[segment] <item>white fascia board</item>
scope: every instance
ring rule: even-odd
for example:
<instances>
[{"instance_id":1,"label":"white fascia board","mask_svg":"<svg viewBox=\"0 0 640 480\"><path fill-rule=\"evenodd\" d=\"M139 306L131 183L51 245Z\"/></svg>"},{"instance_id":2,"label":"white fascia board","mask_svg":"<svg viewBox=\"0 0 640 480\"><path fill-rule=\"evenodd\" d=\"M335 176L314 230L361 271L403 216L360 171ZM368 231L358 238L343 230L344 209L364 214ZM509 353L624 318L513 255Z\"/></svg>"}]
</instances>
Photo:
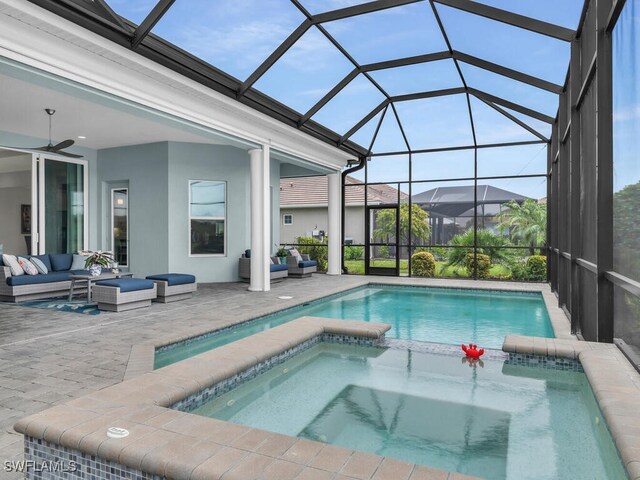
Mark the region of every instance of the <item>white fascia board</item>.
<instances>
[{"instance_id":1,"label":"white fascia board","mask_svg":"<svg viewBox=\"0 0 640 480\"><path fill-rule=\"evenodd\" d=\"M280 151L332 170L339 170L355 157L202 85L50 12L24 0L0 0L0 55L15 61L72 81L209 128L247 143L247 149L252 148L252 144L268 145Z\"/></svg>"},{"instance_id":2,"label":"white fascia board","mask_svg":"<svg viewBox=\"0 0 640 480\"><path fill-rule=\"evenodd\" d=\"M318 204L306 204L286 205L280 204L280 209L283 210L310 209L315 208L326 208L329 206L325 203L320 203Z\"/></svg>"},{"instance_id":3,"label":"white fascia board","mask_svg":"<svg viewBox=\"0 0 640 480\"><path fill-rule=\"evenodd\" d=\"M307 209L316 208L328 208L328 204L324 203L317 204L298 204L292 205L286 204L280 204L280 209L283 210ZM350 203L345 205L346 208L355 207L364 207L364 203ZM369 205L377 205L377 203L369 203Z\"/></svg>"}]
</instances>

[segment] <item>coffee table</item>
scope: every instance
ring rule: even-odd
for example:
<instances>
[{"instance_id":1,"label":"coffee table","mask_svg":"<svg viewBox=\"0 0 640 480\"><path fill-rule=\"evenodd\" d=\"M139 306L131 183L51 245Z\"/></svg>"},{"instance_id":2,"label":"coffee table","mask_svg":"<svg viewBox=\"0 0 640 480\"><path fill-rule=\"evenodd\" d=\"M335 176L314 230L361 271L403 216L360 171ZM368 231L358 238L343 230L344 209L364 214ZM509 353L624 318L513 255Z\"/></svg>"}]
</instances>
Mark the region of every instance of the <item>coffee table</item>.
<instances>
[{"instance_id":1,"label":"coffee table","mask_svg":"<svg viewBox=\"0 0 640 480\"><path fill-rule=\"evenodd\" d=\"M68 301L72 301L72 300L76 286L84 286L86 283L87 293L87 303L92 303L92 285L96 282L103 280L116 279L126 277L133 277L133 273L125 272L121 272L116 274L109 272L94 276L87 274L73 274L70 276L71 282L71 286Z\"/></svg>"}]
</instances>

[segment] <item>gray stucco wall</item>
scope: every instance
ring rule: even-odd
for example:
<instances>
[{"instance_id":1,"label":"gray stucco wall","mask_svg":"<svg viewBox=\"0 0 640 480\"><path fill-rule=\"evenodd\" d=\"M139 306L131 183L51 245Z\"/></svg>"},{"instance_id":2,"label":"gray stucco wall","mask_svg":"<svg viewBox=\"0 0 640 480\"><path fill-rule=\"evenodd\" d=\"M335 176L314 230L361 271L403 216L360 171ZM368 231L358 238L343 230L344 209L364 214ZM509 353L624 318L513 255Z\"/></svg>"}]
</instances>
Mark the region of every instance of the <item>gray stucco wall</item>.
<instances>
[{"instance_id":1,"label":"gray stucco wall","mask_svg":"<svg viewBox=\"0 0 640 480\"><path fill-rule=\"evenodd\" d=\"M223 282L238 281L238 260L244 251L250 247L251 238L250 217L250 162L248 153L244 150L229 146L169 142L169 171L168 175L169 189L169 271L184 271L196 275L200 282ZM189 225L188 210L189 180L227 181L226 192L226 250L223 256L201 256L193 257L189 255ZM277 239L279 235L277 220L279 193L279 179L280 165L278 161L271 160L271 182L272 216L277 222L272 222L272 239ZM269 249L275 251L275 246Z\"/></svg>"},{"instance_id":2,"label":"gray stucco wall","mask_svg":"<svg viewBox=\"0 0 640 480\"><path fill-rule=\"evenodd\" d=\"M229 282L238 280L238 259L242 252L250 245L250 232L247 218L250 206L250 194L249 157L246 151L232 147L211 145L170 142L169 147L169 249L169 271L193 273L201 281ZM226 181L226 240L225 254L217 256L190 256L189 247L189 236L190 232L188 203L189 193L189 180Z\"/></svg>"},{"instance_id":3,"label":"gray stucco wall","mask_svg":"<svg viewBox=\"0 0 640 480\"><path fill-rule=\"evenodd\" d=\"M100 249L110 249L109 222L109 197L111 188L128 182L129 190L129 269L137 276L144 276L155 273L165 273L169 271L168 219L169 215L168 174L168 142L157 143L100 150L98 154L98 175L101 193L98 207L100 222Z\"/></svg>"},{"instance_id":4,"label":"gray stucco wall","mask_svg":"<svg viewBox=\"0 0 640 480\"><path fill-rule=\"evenodd\" d=\"M109 248L108 192L110 188L128 183L130 199L130 269L138 276L161 272L182 272L195 274L199 282L226 282L238 280L238 258L250 245L250 165L248 153L244 150L228 146L174 142L163 142L152 144L110 149L99 151L99 177L102 190L100 210L102 214L101 231L102 248ZM226 251L223 256L191 256L189 250L189 180L227 181ZM271 168L271 184L279 186L279 163L273 160ZM271 194L277 201L278 189L274 187ZM274 228L273 234L276 239L280 232ZM272 210L277 213L277 203Z\"/></svg>"}]
</instances>

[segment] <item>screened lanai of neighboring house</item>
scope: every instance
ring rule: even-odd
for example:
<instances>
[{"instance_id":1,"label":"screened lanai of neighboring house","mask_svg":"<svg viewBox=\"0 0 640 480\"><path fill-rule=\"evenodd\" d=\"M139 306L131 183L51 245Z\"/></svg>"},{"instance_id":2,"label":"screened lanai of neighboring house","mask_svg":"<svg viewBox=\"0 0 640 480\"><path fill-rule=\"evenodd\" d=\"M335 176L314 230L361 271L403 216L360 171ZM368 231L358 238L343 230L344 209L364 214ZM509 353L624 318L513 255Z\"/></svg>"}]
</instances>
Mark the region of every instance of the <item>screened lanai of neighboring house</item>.
<instances>
[{"instance_id":1,"label":"screened lanai of neighboring house","mask_svg":"<svg viewBox=\"0 0 640 480\"><path fill-rule=\"evenodd\" d=\"M473 193L472 218L467 231L474 257L488 246L526 252L532 242L547 249L548 277L561 302L572 315L574 331L581 330L586 338L613 339L615 323L619 336L640 345L637 335L640 266L635 262L638 233L632 214L640 208L634 192L640 178L637 158L639 133L638 30L639 0L539 0L535 1L483 0L241 0L156 0L132 2L125 0L30 0L35 3L202 84L353 155L354 161L346 173L370 188L383 183L403 193L408 200L388 203L407 235L385 235L407 258L392 259L406 262L406 273L411 275L411 254L418 249L455 248L443 238L414 231L422 212L413 209L413 199L422 192L445 188L469 189ZM504 218L494 237L482 235L482 242L496 242L496 246L479 244L478 186L486 186L511 193L511 218ZM515 235L527 215L538 223L529 236ZM380 241L370 234L362 246L365 263L372 260L370 248ZM408 220L402 223L402 205L408 205ZM361 188L342 182L346 197L350 188ZM368 211L362 217L363 227L372 217Z\"/></svg>"}]
</instances>

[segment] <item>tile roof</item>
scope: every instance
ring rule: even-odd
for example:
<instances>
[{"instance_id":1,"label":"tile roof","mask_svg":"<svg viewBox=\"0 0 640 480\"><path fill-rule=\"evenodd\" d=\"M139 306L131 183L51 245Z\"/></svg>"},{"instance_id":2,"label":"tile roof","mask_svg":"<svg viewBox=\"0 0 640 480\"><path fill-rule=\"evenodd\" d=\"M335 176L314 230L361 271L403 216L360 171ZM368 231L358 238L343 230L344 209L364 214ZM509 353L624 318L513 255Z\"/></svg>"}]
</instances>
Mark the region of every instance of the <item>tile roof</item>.
<instances>
[{"instance_id":1,"label":"tile roof","mask_svg":"<svg viewBox=\"0 0 640 480\"><path fill-rule=\"evenodd\" d=\"M280 206L285 206L328 205L328 180L326 175L303 177L281 178L280 183ZM368 204L384 204L397 203L398 195L398 190L388 185L369 185ZM364 205L364 183L348 175L346 181L346 205ZM409 198L407 194L400 192L401 200Z\"/></svg>"}]
</instances>

